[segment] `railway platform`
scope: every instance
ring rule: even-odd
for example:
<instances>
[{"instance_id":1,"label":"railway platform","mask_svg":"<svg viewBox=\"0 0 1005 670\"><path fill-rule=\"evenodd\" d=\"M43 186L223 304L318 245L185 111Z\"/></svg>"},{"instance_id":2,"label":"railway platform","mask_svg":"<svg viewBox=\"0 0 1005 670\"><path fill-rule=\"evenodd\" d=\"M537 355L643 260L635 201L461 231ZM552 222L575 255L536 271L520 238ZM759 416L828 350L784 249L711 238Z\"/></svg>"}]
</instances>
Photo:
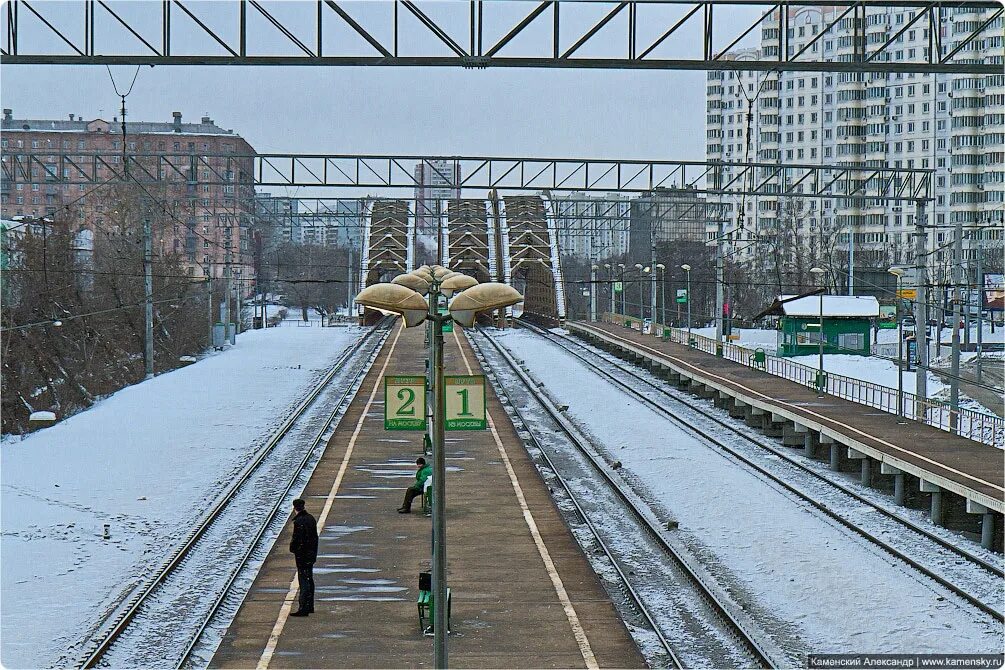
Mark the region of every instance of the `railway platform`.
<instances>
[{"instance_id":1,"label":"railway platform","mask_svg":"<svg viewBox=\"0 0 1005 670\"><path fill-rule=\"evenodd\" d=\"M290 524L272 548L211 662L211 667L314 667L431 667L433 641L420 630L416 605L419 572L430 570L431 522L414 504L412 514L397 514L405 488L414 477L415 459L422 454L422 433L383 430L383 374L423 374L423 328L405 330L395 326L336 431L302 496L319 523L319 553L315 568L315 614L305 618L288 618L296 603L295 566L288 549ZM599 580L563 520L493 390L487 386L488 431L447 432L447 513L448 581L452 594L450 664L456 667L645 667L645 662ZM479 373L478 362L459 328L446 336L445 363L448 375Z\"/></svg>"},{"instance_id":2,"label":"railway platform","mask_svg":"<svg viewBox=\"0 0 1005 670\"><path fill-rule=\"evenodd\" d=\"M629 356L680 385L716 399L730 414L783 439L786 444L803 446L809 456L819 448L828 452L834 470L857 462L864 484L893 477L895 493L901 503L911 492L906 490L909 483L928 496L933 522L944 524L952 512L955 519L973 520L981 527L984 544L1001 546L1001 514L1005 509L1005 479L1001 450L916 421L898 423L895 415L830 395L820 398L813 388L702 351L615 324L603 322L569 322L570 331L608 349Z\"/></svg>"}]
</instances>

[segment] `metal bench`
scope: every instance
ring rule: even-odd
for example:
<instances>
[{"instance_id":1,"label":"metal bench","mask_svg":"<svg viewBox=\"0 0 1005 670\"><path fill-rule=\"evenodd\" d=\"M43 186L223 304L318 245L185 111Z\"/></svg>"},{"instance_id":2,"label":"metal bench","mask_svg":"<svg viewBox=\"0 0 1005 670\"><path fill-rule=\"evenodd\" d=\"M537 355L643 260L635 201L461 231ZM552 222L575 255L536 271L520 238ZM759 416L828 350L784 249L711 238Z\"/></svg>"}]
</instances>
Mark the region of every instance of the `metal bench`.
<instances>
[{"instance_id":1,"label":"metal bench","mask_svg":"<svg viewBox=\"0 0 1005 670\"><path fill-rule=\"evenodd\" d=\"M424 633L431 632L434 613L434 600L431 591L427 590L420 590L417 601L420 631ZM448 586L447 591L447 628L449 633L450 624L451 602L451 590ZM426 621L429 622L427 627Z\"/></svg>"}]
</instances>

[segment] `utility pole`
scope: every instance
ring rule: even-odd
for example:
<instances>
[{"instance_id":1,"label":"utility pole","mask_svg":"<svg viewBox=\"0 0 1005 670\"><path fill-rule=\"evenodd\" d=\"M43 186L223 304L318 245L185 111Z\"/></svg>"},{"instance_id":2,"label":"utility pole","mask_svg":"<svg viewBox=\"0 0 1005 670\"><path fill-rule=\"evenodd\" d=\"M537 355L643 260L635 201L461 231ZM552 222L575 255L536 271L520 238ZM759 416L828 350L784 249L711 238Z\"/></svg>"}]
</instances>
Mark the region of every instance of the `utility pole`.
<instances>
[{"instance_id":1,"label":"utility pole","mask_svg":"<svg viewBox=\"0 0 1005 670\"><path fill-rule=\"evenodd\" d=\"M589 320L593 322L597 321L597 269L596 260L594 256L596 223L591 226L589 241L589 252L588 254L590 266L590 305Z\"/></svg>"},{"instance_id":2,"label":"utility pole","mask_svg":"<svg viewBox=\"0 0 1005 670\"><path fill-rule=\"evenodd\" d=\"M855 260L854 217L849 217L849 231L848 254L849 259L848 278L848 288L847 295L854 296L854 276Z\"/></svg>"},{"instance_id":3,"label":"utility pole","mask_svg":"<svg viewBox=\"0 0 1005 670\"><path fill-rule=\"evenodd\" d=\"M151 379L154 375L154 353L153 330L153 287L152 264L152 236L150 216L144 212L143 222L144 238L144 275L145 297L145 379Z\"/></svg>"},{"instance_id":4,"label":"utility pole","mask_svg":"<svg viewBox=\"0 0 1005 670\"><path fill-rule=\"evenodd\" d=\"M921 402L927 401L927 373L929 364L927 310L927 246L925 226L926 222L925 201L919 199L916 203L915 230L916 299L916 323L915 327L917 351L916 386L916 395ZM918 407L915 418L924 421L925 417L925 409L923 405Z\"/></svg>"},{"instance_id":5,"label":"utility pole","mask_svg":"<svg viewBox=\"0 0 1005 670\"><path fill-rule=\"evenodd\" d=\"M348 288L347 299L347 317L351 319L353 314L353 298L356 292L354 289L354 270L353 251L351 247L348 250L348 271L347 284Z\"/></svg>"},{"instance_id":6,"label":"utility pole","mask_svg":"<svg viewBox=\"0 0 1005 670\"><path fill-rule=\"evenodd\" d=\"M977 257L976 277L975 280L977 288L977 339L976 368L975 372L977 384L982 383L982 374L983 332L983 305L984 299L983 280L983 268L982 253L983 249L978 240Z\"/></svg>"},{"instance_id":7,"label":"utility pole","mask_svg":"<svg viewBox=\"0 0 1005 670\"><path fill-rule=\"evenodd\" d=\"M597 321L597 266L591 260L590 281L590 312L589 317L590 321Z\"/></svg>"},{"instance_id":8,"label":"utility pole","mask_svg":"<svg viewBox=\"0 0 1005 670\"><path fill-rule=\"evenodd\" d=\"M717 231L715 264L716 282L716 300L715 327L716 349L717 355L722 355L724 298L724 264L723 253L724 235L723 222L720 217L717 227ZM690 294L688 297L690 302Z\"/></svg>"},{"instance_id":9,"label":"utility pole","mask_svg":"<svg viewBox=\"0 0 1005 670\"><path fill-rule=\"evenodd\" d=\"M950 432L957 432L959 424L959 385L960 363L960 333L961 309L963 297L962 256L962 240L963 234L961 221L957 221L954 230L953 265L954 273L954 285L951 363L950 396L950 409L949 424Z\"/></svg>"},{"instance_id":10,"label":"utility pole","mask_svg":"<svg viewBox=\"0 0 1005 670\"><path fill-rule=\"evenodd\" d=\"M651 318L650 318L652 333L655 334L656 330L656 325L659 321L657 311L657 286L656 247L655 236L651 230L650 290L651 308Z\"/></svg>"},{"instance_id":11,"label":"utility pole","mask_svg":"<svg viewBox=\"0 0 1005 670\"><path fill-rule=\"evenodd\" d=\"M229 335L231 319L231 292L232 288L231 281L230 251L228 243L225 253L225 289L224 302L225 316L224 320L225 328L225 339L229 339Z\"/></svg>"},{"instance_id":12,"label":"utility pole","mask_svg":"<svg viewBox=\"0 0 1005 670\"><path fill-rule=\"evenodd\" d=\"M214 309L212 291L212 279L210 273L209 265L207 265L206 272L206 288L207 310L207 348L212 350L213 344Z\"/></svg>"}]
</instances>

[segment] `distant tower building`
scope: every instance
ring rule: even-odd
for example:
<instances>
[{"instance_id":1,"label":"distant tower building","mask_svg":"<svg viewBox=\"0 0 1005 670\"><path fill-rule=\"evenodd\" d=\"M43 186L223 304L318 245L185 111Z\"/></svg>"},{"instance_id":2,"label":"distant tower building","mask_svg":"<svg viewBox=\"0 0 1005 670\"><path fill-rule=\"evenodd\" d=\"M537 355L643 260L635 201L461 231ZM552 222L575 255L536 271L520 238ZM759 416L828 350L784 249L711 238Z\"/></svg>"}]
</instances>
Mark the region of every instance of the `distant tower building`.
<instances>
[{"instance_id":1,"label":"distant tower building","mask_svg":"<svg viewBox=\"0 0 1005 670\"><path fill-rule=\"evenodd\" d=\"M443 200L460 199L460 168L458 162L442 159L426 159L416 164L414 173L416 185L415 190L415 211L416 231L417 235L435 236L439 223L439 216L443 206Z\"/></svg>"}]
</instances>

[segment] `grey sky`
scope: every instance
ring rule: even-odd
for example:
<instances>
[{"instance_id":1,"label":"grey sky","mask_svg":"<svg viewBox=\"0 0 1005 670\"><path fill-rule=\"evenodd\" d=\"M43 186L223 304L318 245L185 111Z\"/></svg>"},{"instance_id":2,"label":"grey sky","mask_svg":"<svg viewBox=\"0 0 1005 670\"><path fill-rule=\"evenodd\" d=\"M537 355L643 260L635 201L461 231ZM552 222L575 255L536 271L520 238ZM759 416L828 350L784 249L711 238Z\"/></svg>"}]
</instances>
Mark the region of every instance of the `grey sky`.
<instances>
[{"instance_id":1,"label":"grey sky","mask_svg":"<svg viewBox=\"0 0 1005 670\"><path fill-rule=\"evenodd\" d=\"M407 154L669 159L702 159L704 155L704 72L497 69L469 70L447 68L187 67L143 67L128 103L130 119L170 121L172 111L180 110L189 121L208 113L222 127L235 129L261 152L403 153ZM3 106L13 108L16 118L64 118L69 113L109 119L118 113L118 102L104 66L4 66L0 84ZM670 51L700 48L699 24L695 24ZM298 17L296 4L271 5L295 22L314 10L308 4ZM374 18L389 5L377 2L354 6L360 16ZM534 5L510 4L506 18L511 26ZM127 85L135 68L123 66L112 68L120 87ZM743 16L724 16L724 24L743 31L749 7ZM203 5L209 18L225 18L226 6ZM448 16L444 5L426 4L430 12ZM585 7L582 11L601 17L603 7ZM612 34L612 48L622 42Z\"/></svg>"}]
</instances>

